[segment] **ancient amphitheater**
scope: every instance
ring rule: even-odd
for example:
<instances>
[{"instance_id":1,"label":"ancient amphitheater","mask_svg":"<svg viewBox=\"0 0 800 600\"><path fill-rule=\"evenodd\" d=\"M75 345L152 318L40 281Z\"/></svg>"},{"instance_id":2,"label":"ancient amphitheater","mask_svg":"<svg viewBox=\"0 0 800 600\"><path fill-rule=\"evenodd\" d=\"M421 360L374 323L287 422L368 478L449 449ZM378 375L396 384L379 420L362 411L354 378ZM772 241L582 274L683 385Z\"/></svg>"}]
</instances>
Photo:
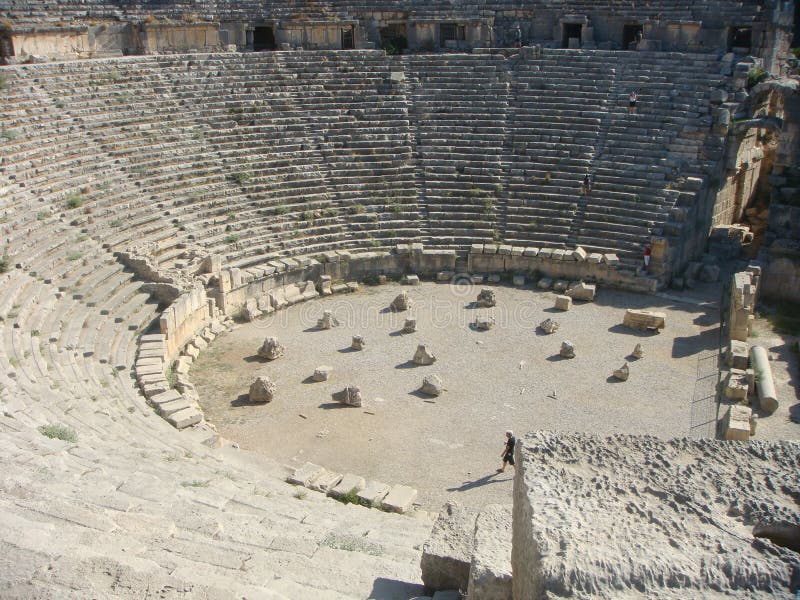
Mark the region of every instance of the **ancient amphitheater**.
<instances>
[{"instance_id":1,"label":"ancient amphitheater","mask_svg":"<svg viewBox=\"0 0 800 600\"><path fill-rule=\"evenodd\" d=\"M556 598L794 598L800 589L800 404L798 354L800 278L800 79L792 47L797 11L793 1L720 0L715 2L539 0L187 2L0 0L0 598L215 598L509 600ZM516 429L515 470L498 475L504 430Z\"/></svg>"}]
</instances>

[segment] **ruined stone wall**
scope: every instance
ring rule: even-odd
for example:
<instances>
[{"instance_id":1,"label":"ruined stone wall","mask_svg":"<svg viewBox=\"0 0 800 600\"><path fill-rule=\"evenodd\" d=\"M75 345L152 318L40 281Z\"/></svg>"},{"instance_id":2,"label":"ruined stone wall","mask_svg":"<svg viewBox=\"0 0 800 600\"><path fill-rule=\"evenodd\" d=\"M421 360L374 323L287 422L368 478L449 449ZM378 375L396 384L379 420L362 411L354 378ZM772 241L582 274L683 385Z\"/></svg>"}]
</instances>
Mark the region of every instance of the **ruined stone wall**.
<instances>
[{"instance_id":1,"label":"ruined stone wall","mask_svg":"<svg viewBox=\"0 0 800 600\"><path fill-rule=\"evenodd\" d=\"M199 282L189 291L180 296L171 306L164 310L159 320L160 331L165 337L167 363L176 357L180 352L185 344L210 323L216 314L214 301L207 297L206 291Z\"/></svg>"}]
</instances>

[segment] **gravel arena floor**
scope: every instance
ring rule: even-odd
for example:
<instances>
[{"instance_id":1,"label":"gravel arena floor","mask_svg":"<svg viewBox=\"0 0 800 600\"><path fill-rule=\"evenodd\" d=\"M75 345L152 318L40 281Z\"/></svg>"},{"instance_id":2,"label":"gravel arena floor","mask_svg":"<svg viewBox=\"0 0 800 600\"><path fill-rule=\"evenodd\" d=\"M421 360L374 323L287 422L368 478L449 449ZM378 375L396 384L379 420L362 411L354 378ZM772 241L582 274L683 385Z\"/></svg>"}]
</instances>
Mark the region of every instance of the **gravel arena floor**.
<instances>
[{"instance_id":1,"label":"gravel arena floor","mask_svg":"<svg viewBox=\"0 0 800 600\"><path fill-rule=\"evenodd\" d=\"M357 293L306 302L221 335L199 358L191 372L207 418L226 438L292 467L308 461L390 484L402 483L418 488L421 508L437 511L449 497L472 507L511 502L513 472L497 474L506 428L521 433L536 430L650 434L663 438L713 436L719 313L716 305L600 288L595 303L578 303L568 312L553 311L554 293L497 285L498 306L492 309L473 308L480 287L427 283L413 287L394 284L363 288ZM798 409L789 371L798 365L774 364L780 394L792 394L777 413L759 422L758 439L800 438L800 426L789 421L789 411ZM665 311L667 327L661 334L639 333L620 326L626 307ZM247 403L249 384L259 375L267 375L277 384L276 400L263 406ZM365 401L360 409L334 403L331 394L351 383L360 386ZM275 336L287 349L284 357L272 362L260 361L255 352L267 336ZM419 393L423 376L434 372L443 379L446 391L436 399ZM414 366L411 359L418 344L425 343L438 359L433 366ZM393 313L386 308L400 291L407 290L415 304L409 312ZM315 323L325 309L332 310L341 325L331 330L318 330ZM497 322L493 330L482 332L469 327L477 315L492 314ZM328 382L314 383L309 377L319 365L331 365L335 371ZM560 331L546 336L536 326L550 316L561 323ZM628 358L631 374L627 382L617 382L610 374ZM576 344L576 359L562 359L557 355L564 339ZM362 352L348 349L354 334L364 335L368 344ZM417 333L399 333L407 316L417 318ZM628 357L636 344L641 342L646 356L638 361Z\"/></svg>"}]
</instances>

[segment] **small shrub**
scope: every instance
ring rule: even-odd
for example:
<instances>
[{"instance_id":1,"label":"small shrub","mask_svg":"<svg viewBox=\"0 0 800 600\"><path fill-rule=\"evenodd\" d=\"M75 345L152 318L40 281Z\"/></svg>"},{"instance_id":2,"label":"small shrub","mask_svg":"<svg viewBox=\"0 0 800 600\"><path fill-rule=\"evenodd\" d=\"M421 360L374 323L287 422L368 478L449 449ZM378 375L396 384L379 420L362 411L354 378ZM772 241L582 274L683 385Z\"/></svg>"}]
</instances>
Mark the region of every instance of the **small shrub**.
<instances>
[{"instance_id":1,"label":"small shrub","mask_svg":"<svg viewBox=\"0 0 800 600\"><path fill-rule=\"evenodd\" d=\"M189 480L187 481L182 481L180 485L183 487L195 487L200 488L200 487L204 488L209 486L210 481L194 480Z\"/></svg>"},{"instance_id":2,"label":"small shrub","mask_svg":"<svg viewBox=\"0 0 800 600\"><path fill-rule=\"evenodd\" d=\"M40 221L44 220L50 217L51 213L48 211L42 210L44 211L38 211L36 214L36 219Z\"/></svg>"},{"instance_id":3,"label":"small shrub","mask_svg":"<svg viewBox=\"0 0 800 600\"><path fill-rule=\"evenodd\" d=\"M71 209L75 209L80 207L83 203L83 198L81 192L75 192L66 197L66 204L67 208Z\"/></svg>"},{"instance_id":4,"label":"small shrub","mask_svg":"<svg viewBox=\"0 0 800 600\"><path fill-rule=\"evenodd\" d=\"M112 227L116 228L120 227L124 224L123 223L121 219L114 219L108 224Z\"/></svg>"},{"instance_id":5,"label":"small shrub","mask_svg":"<svg viewBox=\"0 0 800 600\"><path fill-rule=\"evenodd\" d=\"M240 185L242 185L247 182L250 178L250 174L243 172L236 172L231 175L231 177L234 181Z\"/></svg>"},{"instance_id":6,"label":"small shrub","mask_svg":"<svg viewBox=\"0 0 800 600\"><path fill-rule=\"evenodd\" d=\"M279 206L275 208L275 215L284 215L288 213L289 211L288 207L284 206Z\"/></svg>"},{"instance_id":7,"label":"small shrub","mask_svg":"<svg viewBox=\"0 0 800 600\"><path fill-rule=\"evenodd\" d=\"M167 381L170 388L175 388L178 382L177 374L171 365L166 368L165 373L165 377Z\"/></svg>"},{"instance_id":8,"label":"small shrub","mask_svg":"<svg viewBox=\"0 0 800 600\"><path fill-rule=\"evenodd\" d=\"M491 214L495 206L494 200L490 199L486 199L483 201L484 213L484 214L489 215Z\"/></svg>"},{"instance_id":9,"label":"small shrub","mask_svg":"<svg viewBox=\"0 0 800 600\"><path fill-rule=\"evenodd\" d=\"M78 251L72 251L68 253L66 257L68 261L74 261L79 260L82 256L82 252Z\"/></svg>"},{"instance_id":10,"label":"small shrub","mask_svg":"<svg viewBox=\"0 0 800 600\"><path fill-rule=\"evenodd\" d=\"M4 254L4 255L0 256L0 273L4 273L8 271L10 263L10 260L8 256Z\"/></svg>"},{"instance_id":11,"label":"small shrub","mask_svg":"<svg viewBox=\"0 0 800 600\"><path fill-rule=\"evenodd\" d=\"M314 216L314 215L313 211L308 210L310 211L304 211L301 216L302 216L302 220L309 221L309 222L313 220Z\"/></svg>"},{"instance_id":12,"label":"small shrub","mask_svg":"<svg viewBox=\"0 0 800 600\"><path fill-rule=\"evenodd\" d=\"M57 439L72 443L76 443L78 438L75 430L70 427L63 425L44 425L39 427L38 430L43 436L53 439Z\"/></svg>"},{"instance_id":13,"label":"small shrub","mask_svg":"<svg viewBox=\"0 0 800 600\"><path fill-rule=\"evenodd\" d=\"M364 206L360 204L353 204L349 209L350 214L355 215L363 214L366 210Z\"/></svg>"},{"instance_id":14,"label":"small shrub","mask_svg":"<svg viewBox=\"0 0 800 600\"><path fill-rule=\"evenodd\" d=\"M750 88L756 85L766 79L769 75L769 73L760 67L754 66L748 73L747 83L747 87Z\"/></svg>"},{"instance_id":15,"label":"small shrub","mask_svg":"<svg viewBox=\"0 0 800 600\"><path fill-rule=\"evenodd\" d=\"M304 489L300 488L294 492L293 497L299 500L304 500L307 496L308 492Z\"/></svg>"},{"instance_id":16,"label":"small shrub","mask_svg":"<svg viewBox=\"0 0 800 600\"><path fill-rule=\"evenodd\" d=\"M359 499L357 495L358 488L354 487L350 491L343 495L338 498L342 503L347 504L359 504Z\"/></svg>"},{"instance_id":17,"label":"small shrub","mask_svg":"<svg viewBox=\"0 0 800 600\"><path fill-rule=\"evenodd\" d=\"M63 100L57 100L54 102L54 106L59 109L63 109L65 106L65 104Z\"/></svg>"},{"instance_id":18,"label":"small shrub","mask_svg":"<svg viewBox=\"0 0 800 600\"><path fill-rule=\"evenodd\" d=\"M19 136L15 130L7 129L0 128L0 138L10 141L14 140Z\"/></svg>"},{"instance_id":19,"label":"small shrub","mask_svg":"<svg viewBox=\"0 0 800 600\"><path fill-rule=\"evenodd\" d=\"M389 206L389 211L393 214L401 214L403 211L403 206L400 204L393 204Z\"/></svg>"},{"instance_id":20,"label":"small shrub","mask_svg":"<svg viewBox=\"0 0 800 600\"><path fill-rule=\"evenodd\" d=\"M225 243L229 244L233 244L237 243L240 239L239 235L234 234L230 234L225 237Z\"/></svg>"}]
</instances>

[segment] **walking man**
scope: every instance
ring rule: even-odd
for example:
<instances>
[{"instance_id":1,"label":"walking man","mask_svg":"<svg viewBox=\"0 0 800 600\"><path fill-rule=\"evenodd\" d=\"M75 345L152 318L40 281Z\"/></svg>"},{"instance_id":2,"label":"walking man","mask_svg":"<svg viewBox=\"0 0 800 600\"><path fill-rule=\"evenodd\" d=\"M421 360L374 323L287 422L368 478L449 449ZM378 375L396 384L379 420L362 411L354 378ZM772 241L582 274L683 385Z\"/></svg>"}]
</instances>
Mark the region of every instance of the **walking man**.
<instances>
[{"instance_id":1,"label":"walking man","mask_svg":"<svg viewBox=\"0 0 800 600\"><path fill-rule=\"evenodd\" d=\"M502 463L502 467L497 471L501 473L505 472L506 463L515 468L514 455L514 450L516 441L513 435L513 431L509 430L505 432L506 438L506 443L503 452L501 453Z\"/></svg>"}]
</instances>

